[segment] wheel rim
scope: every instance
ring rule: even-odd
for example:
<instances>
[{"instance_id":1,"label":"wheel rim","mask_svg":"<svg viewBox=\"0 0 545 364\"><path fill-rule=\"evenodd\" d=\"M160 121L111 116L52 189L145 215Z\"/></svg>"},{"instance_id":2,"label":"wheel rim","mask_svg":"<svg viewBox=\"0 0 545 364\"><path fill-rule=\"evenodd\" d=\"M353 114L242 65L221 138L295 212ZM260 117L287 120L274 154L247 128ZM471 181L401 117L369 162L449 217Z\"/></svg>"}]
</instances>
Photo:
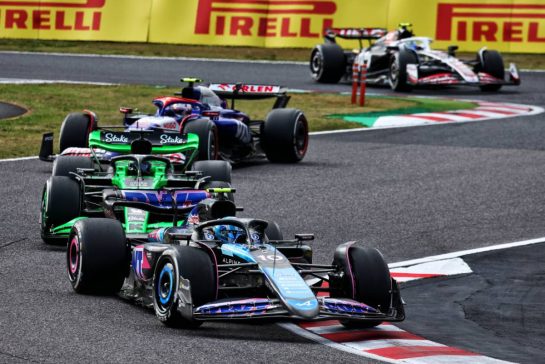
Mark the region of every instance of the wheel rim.
<instances>
[{"instance_id":1,"label":"wheel rim","mask_svg":"<svg viewBox=\"0 0 545 364\"><path fill-rule=\"evenodd\" d=\"M40 217L41 217L40 223L41 225L42 233L44 233L46 232L47 224L47 214L46 210L47 200L47 191L44 191L42 200L41 213Z\"/></svg>"},{"instance_id":2,"label":"wheel rim","mask_svg":"<svg viewBox=\"0 0 545 364\"><path fill-rule=\"evenodd\" d=\"M158 302L163 309L168 307L174 294L174 288L173 265L168 261L163 267L159 275L158 281L156 283L157 286L156 291Z\"/></svg>"},{"instance_id":3,"label":"wheel rim","mask_svg":"<svg viewBox=\"0 0 545 364\"><path fill-rule=\"evenodd\" d=\"M390 69L390 81L392 86L395 87L397 84L399 76L399 66L397 58L392 62Z\"/></svg>"},{"instance_id":4,"label":"wheel rim","mask_svg":"<svg viewBox=\"0 0 545 364\"><path fill-rule=\"evenodd\" d=\"M311 71L312 75L316 78L320 76L323 67L322 66L322 59L321 55L319 51L315 51L313 55L311 61Z\"/></svg>"},{"instance_id":5,"label":"wheel rim","mask_svg":"<svg viewBox=\"0 0 545 364\"><path fill-rule=\"evenodd\" d=\"M305 121L300 118L299 117L295 125L294 136L294 146L297 154L301 159L305 155L308 145L308 134L307 125Z\"/></svg>"},{"instance_id":6,"label":"wheel rim","mask_svg":"<svg viewBox=\"0 0 545 364\"><path fill-rule=\"evenodd\" d=\"M68 249L67 259L68 261L68 266L69 276L71 281L75 281L79 270L81 258L80 255L79 239L77 235L74 235L70 242Z\"/></svg>"}]
</instances>

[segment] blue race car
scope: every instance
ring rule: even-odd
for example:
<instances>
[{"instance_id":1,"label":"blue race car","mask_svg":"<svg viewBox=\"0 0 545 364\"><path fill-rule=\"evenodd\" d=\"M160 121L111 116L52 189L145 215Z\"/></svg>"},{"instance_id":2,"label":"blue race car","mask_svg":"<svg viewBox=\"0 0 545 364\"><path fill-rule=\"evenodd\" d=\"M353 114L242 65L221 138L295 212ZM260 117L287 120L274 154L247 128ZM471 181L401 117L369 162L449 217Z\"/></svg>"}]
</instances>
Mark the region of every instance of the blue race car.
<instances>
[{"instance_id":1,"label":"blue race car","mask_svg":"<svg viewBox=\"0 0 545 364\"><path fill-rule=\"evenodd\" d=\"M385 321L402 321L405 317L403 303L396 281L392 278L379 250L350 242L339 245L335 250L333 264L328 265L312 263L312 248L306 243L314 238L312 234L297 234L293 240L284 240L279 225L262 220L234 217L237 208L224 194L233 190L228 189L212 189L216 197L202 200L192 207L183 225L159 229L147 235L126 233L120 221L114 219L88 218L76 222L70 232L67 260L68 276L74 290L79 293L104 294L117 294L126 299L153 309L158 319L169 326L187 328L197 327L205 321L253 319L291 319L309 321L339 319L344 326L364 328L376 326ZM178 206L170 200L166 204L158 200L134 201L125 194L111 192L107 197L105 206L112 210L119 206L154 211L160 210L163 214L181 215L183 206Z\"/></svg>"},{"instance_id":2,"label":"blue race car","mask_svg":"<svg viewBox=\"0 0 545 364\"><path fill-rule=\"evenodd\" d=\"M206 86L196 86L201 80L193 78L183 78L181 82L187 82L187 86L174 96L167 96L154 99L153 103L157 108L156 113L152 115L137 113L131 108L121 108L124 118L123 123L127 131L134 129L146 130L161 129L176 129L182 134L192 133L199 135L199 147L198 160L222 159L233 163L265 157L273 162L292 163L301 161L305 156L308 146L308 124L304 113L298 109L286 108L290 98L282 87L270 85L214 84ZM62 124L60 137L61 153L69 147L88 148L88 134L97 128L97 119L89 112L69 114ZM252 120L250 116L243 112L235 109L235 99L263 99L276 98L275 104L264 120ZM228 108L226 99L230 99L231 104Z\"/></svg>"}]
</instances>

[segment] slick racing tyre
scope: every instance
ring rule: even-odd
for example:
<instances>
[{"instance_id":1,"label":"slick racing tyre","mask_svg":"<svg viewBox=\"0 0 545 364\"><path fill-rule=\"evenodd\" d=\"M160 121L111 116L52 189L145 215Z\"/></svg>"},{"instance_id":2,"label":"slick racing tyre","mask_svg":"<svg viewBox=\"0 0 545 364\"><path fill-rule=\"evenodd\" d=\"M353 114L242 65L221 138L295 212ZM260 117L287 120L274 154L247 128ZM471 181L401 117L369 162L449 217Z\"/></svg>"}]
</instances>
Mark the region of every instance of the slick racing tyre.
<instances>
[{"instance_id":1,"label":"slick racing tyre","mask_svg":"<svg viewBox=\"0 0 545 364\"><path fill-rule=\"evenodd\" d=\"M191 167L191 171L200 171L203 177L207 176L211 177L206 181L221 181L231 183L231 174L232 168L229 162L223 161L218 160L216 161L195 161Z\"/></svg>"},{"instance_id":2,"label":"slick racing tyre","mask_svg":"<svg viewBox=\"0 0 545 364\"><path fill-rule=\"evenodd\" d=\"M346 62L343 49L338 44L326 44L317 45L312 51L310 59L310 67L311 77L316 81L323 83L338 83L346 71Z\"/></svg>"},{"instance_id":3,"label":"slick racing tyre","mask_svg":"<svg viewBox=\"0 0 545 364\"><path fill-rule=\"evenodd\" d=\"M78 168L93 169L94 167L93 161L89 157L75 156L61 156L63 155L57 157L53 164L52 172L52 176L62 176L69 177L71 176L71 172L76 173Z\"/></svg>"},{"instance_id":4,"label":"slick racing tyre","mask_svg":"<svg viewBox=\"0 0 545 364\"><path fill-rule=\"evenodd\" d=\"M392 294L392 282L387 264L385 262L382 255L377 249L353 245L347 243L338 247L335 256L334 265L340 266L344 274L346 280L342 283L343 287L334 287L336 292L344 292L343 296L347 297L366 304L386 314L391 306ZM342 320L341 323L347 327L355 327L364 328L373 327L378 325L382 322L377 320L365 321L358 321ZM344 253L344 249L348 249L348 254Z\"/></svg>"},{"instance_id":5,"label":"slick racing tyre","mask_svg":"<svg viewBox=\"0 0 545 364\"><path fill-rule=\"evenodd\" d=\"M502 57L499 52L491 50L483 50L481 56L478 56L479 62L477 68L477 72L483 72L501 80L504 80L505 75L504 64ZM484 85L480 86L480 90L487 92L493 92L497 91L501 89L502 85L496 84L492 84L488 85Z\"/></svg>"},{"instance_id":6,"label":"slick racing tyre","mask_svg":"<svg viewBox=\"0 0 545 364\"><path fill-rule=\"evenodd\" d=\"M47 244L53 244L66 245L67 241L67 237L61 238L49 235L49 231L51 227L59 226L72 220L80 215L82 201L79 183L71 178L59 176L55 176L49 178L44 187L42 195L41 215L40 216L41 236L43 241Z\"/></svg>"},{"instance_id":7,"label":"slick racing tyre","mask_svg":"<svg viewBox=\"0 0 545 364\"><path fill-rule=\"evenodd\" d=\"M214 160L219 158L219 152L218 135L216 125L208 119L198 119L186 122L183 128L183 134L191 133L196 134L199 138L199 145L197 159L200 160Z\"/></svg>"},{"instance_id":8,"label":"slick racing tyre","mask_svg":"<svg viewBox=\"0 0 545 364\"><path fill-rule=\"evenodd\" d=\"M400 92L405 91L412 91L412 86L407 83L408 78L407 69L407 64L417 64L418 60L416 55L413 51L405 49L401 49L393 55L390 63L389 80L390 85L392 90Z\"/></svg>"},{"instance_id":9,"label":"slick racing tyre","mask_svg":"<svg viewBox=\"0 0 545 364\"><path fill-rule=\"evenodd\" d=\"M124 279L128 272L129 266L129 253L126 238L121 223L117 220L105 218L90 218L77 221L74 225L70 234L66 257L69 279L73 288L77 293L96 294L115 294L121 289Z\"/></svg>"},{"instance_id":10,"label":"slick racing tyre","mask_svg":"<svg viewBox=\"0 0 545 364\"><path fill-rule=\"evenodd\" d=\"M192 320L192 309L217 299L217 268L208 253L202 249L188 246L174 246L166 251L159 258L155 267L153 279L153 306L157 318L167 326L181 328L195 328L201 325L201 321ZM178 311L180 279L188 280L190 287L192 305L186 306L188 313L185 317Z\"/></svg>"},{"instance_id":11,"label":"slick racing tyre","mask_svg":"<svg viewBox=\"0 0 545 364\"><path fill-rule=\"evenodd\" d=\"M60 152L62 153L66 148L73 147L84 148L88 147L88 139L91 131L96 130L97 126L96 120L86 113L71 113L66 117L61 126L60 133Z\"/></svg>"},{"instance_id":12,"label":"slick racing tyre","mask_svg":"<svg viewBox=\"0 0 545 364\"><path fill-rule=\"evenodd\" d=\"M272 221L269 221L267 226L265 229L265 233L266 237L270 240L284 240L283 235L279 226L276 222Z\"/></svg>"},{"instance_id":13,"label":"slick racing tyre","mask_svg":"<svg viewBox=\"0 0 545 364\"><path fill-rule=\"evenodd\" d=\"M293 163L301 161L305 156L308 146L309 139L308 130L308 122L303 112L297 109L273 109L266 117L261 134L261 145L267 157L271 162L284 163Z\"/></svg>"}]
</instances>

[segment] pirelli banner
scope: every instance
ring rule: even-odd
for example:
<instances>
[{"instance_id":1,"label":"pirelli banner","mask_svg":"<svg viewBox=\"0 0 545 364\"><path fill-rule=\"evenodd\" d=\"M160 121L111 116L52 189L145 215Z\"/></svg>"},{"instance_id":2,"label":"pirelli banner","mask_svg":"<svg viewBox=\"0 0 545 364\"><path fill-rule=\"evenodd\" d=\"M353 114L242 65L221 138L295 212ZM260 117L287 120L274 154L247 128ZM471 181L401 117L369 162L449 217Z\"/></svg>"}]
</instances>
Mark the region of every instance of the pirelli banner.
<instances>
[{"instance_id":1,"label":"pirelli banner","mask_svg":"<svg viewBox=\"0 0 545 364\"><path fill-rule=\"evenodd\" d=\"M459 45L460 50L475 51L484 45L505 52L545 53L545 0L0 0L0 38L128 41L187 44L230 45L240 45L264 47L310 47L320 42L325 28L332 27L383 27L394 29L399 22L411 22L417 35L435 38L437 47L442 48L454 44Z\"/></svg>"},{"instance_id":2,"label":"pirelli banner","mask_svg":"<svg viewBox=\"0 0 545 364\"><path fill-rule=\"evenodd\" d=\"M150 12L152 0L0 0L0 38L58 39L63 40L97 40L120 41L146 41L149 32Z\"/></svg>"}]
</instances>

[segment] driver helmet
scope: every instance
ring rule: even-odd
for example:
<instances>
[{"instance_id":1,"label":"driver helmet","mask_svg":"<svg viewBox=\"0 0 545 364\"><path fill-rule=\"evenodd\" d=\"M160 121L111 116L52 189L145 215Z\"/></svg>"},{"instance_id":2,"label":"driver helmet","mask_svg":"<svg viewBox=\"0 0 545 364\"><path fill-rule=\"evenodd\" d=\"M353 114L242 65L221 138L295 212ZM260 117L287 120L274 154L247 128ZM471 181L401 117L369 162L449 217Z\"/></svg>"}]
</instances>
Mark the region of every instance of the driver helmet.
<instances>
[{"instance_id":1,"label":"driver helmet","mask_svg":"<svg viewBox=\"0 0 545 364\"><path fill-rule=\"evenodd\" d=\"M412 24L410 23L400 23L398 26L398 39L404 39L409 38L414 36L414 34L412 28Z\"/></svg>"},{"instance_id":2,"label":"driver helmet","mask_svg":"<svg viewBox=\"0 0 545 364\"><path fill-rule=\"evenodd\" d=\"M216 239L221 241L223 243L246 243L246 234L243 229L236 226L230 225L218 225L213 227L214 234Z\"/></svg>"},{"instance_id":3,"label":"driver helmet","mask_svg":"<svg viewBox=\"0 0 545 364\"><path fill-rule=\"evenodd\" d=\"M191 114L192 112L192 107L190 104L186 103L176 103L169 105L166 110L165 114L169 116L179 117L183 117Z\"/></svg>"}]
</instances>

